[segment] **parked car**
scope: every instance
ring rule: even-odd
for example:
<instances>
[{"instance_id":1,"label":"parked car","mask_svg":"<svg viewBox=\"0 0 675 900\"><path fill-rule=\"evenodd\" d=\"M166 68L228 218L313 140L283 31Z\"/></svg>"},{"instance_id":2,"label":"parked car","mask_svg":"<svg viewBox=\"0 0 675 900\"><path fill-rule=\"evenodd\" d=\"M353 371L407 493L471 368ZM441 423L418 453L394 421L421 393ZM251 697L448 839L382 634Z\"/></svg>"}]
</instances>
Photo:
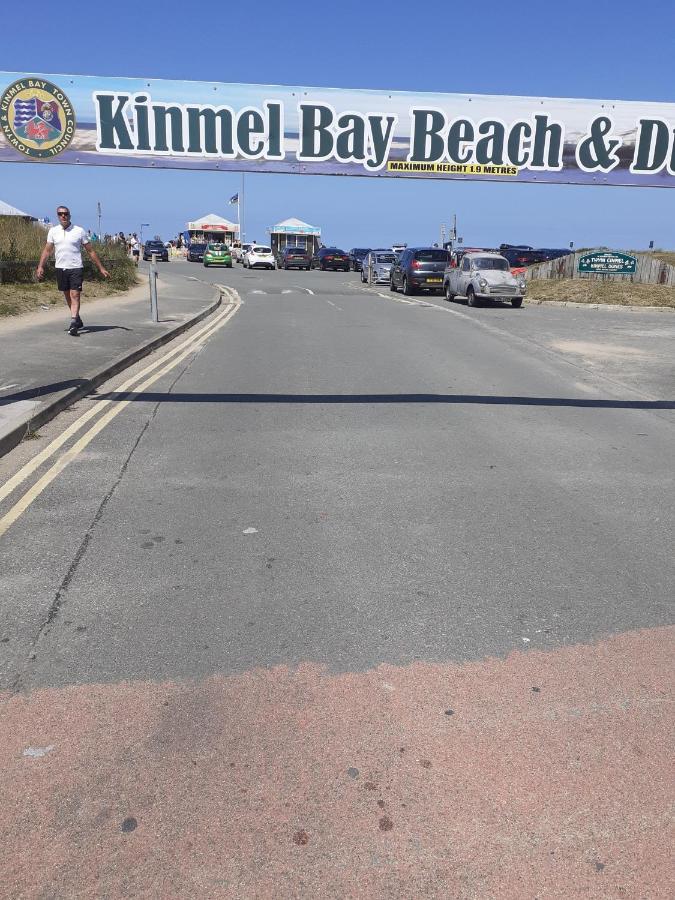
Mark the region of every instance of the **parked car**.
<instances>
[{"instance_id":1,"label":"parked car","mask_svg":"<svg viewBox=\"0 0 675 900\"><path fill-rule=\"evenodd\" d=\"M248 243L245 243L239 246L238 246L233 249L233 260L240 263L243 263L243 258L246 252L251 248L252 244Z\"/></svg>"},{"instance_id":2,"label":"parked car","mask_svg":"<svg viewBox=\"0 0 675 900\"><path fill-rule=\"evenodd\" d=\"M194 242L189 244L187 252L187 261L192 262L202 262L204 257L204 253L206 249L206 243Z\"/></svg>"},{"instance_id":3,"label":"parked car","mask_svg":"<svg viewBox=\"0 0 675 900\"><path fill-rule=\"evenodd\" d=\"M232 269L232 257L230 248L226 245L221 243L209 243L206 248L203 257L203 266L208 267L214 265L225 266Z\"/></svg>"},{"instance_id":4,"label":"parked car","mask_svg":"<svg viewBox=\"0 0 675 900\"><path fill-rule=\"evenodd\" d=\"M364 283L368 281L371 283L389 283L391 276L391 270L397 259L397 255L391 251L386 249L378 249L369 251L363 260L361 270L361 281Z\"/></svg>"},{"instance_id":5,"label":"parked car","mask_svg":"<svg viewBox=\"0 0 675 900\"><path fill-rule=\"evenodd\" d=\"M524 250L534 250L535 248L529 245L515 245L507 243L503 243L499 245L499 251L500 253L507 249Z\"/></svg>"},{"instance_id":6,"label":"parked car","mask_svg":"<svg viewBox=\"0 0 675 900\"><path fill-rule=\"evenodd\" d=\"M311 266L311 254L305 248L292 246L288 246L282 249L278 262L279 268L288 269L293 268L297 268L309 270Z\"/></svg>"},{"instance_id":7,"label":"parked car","mask_svg":"<svg viewBox=\"0 0 675 900\"><path fill-rule=\"evenodd\" d=\"M353 271L362 271L362 264L364 259L370 251L370 248L352 248L349 252L350 265Z\"/></svg>"},{"instance_id":8,"label":"parked car","mask_svg":"<svg viewBox=\"0 0 675 900\"><path fill-rule=\"evenodd\" d=\"M334 247L322 247L316 251L312 259L311 268L320 268L323 272L327 269L349 271L350 267L349 255L344 251Z\"/></svg>"},{"instance_id":9,"label":"parked car","mask_svg":"<svg viewBox=\"0 0 675 900\"><path fill-rule=\"evenodd\" d=\"M450 302L457 296L466 296L469 307L481 306L485 302L491 300L510 301L513 307L521 307L526 288L525 278L521 275L517 277L511 273L509 262L504 255L496 253L478 252L465 253L459 267L449 267L445 270L443 285L445 297Z\"/></svg>"},{"instance_id":10,"label":"parked car","mask_svg":"<svg viewBox=\"0 0 675 900\"><path fill-rule=\"evenodd\" d=\"M144 243L143 250L143 260L151 260L153 253L159 261L168 261L168 250L161 240L149 240Z\"/></svg>"},{"instance_id":11,"label":"parked car","mask_svg":"<svg viewBox=\"0 0 675 900\"><path fill-rule=\"evenodd\" d=\"M546 260L551 260L563 257L564 256L571 255L572 251L570 249L556 248L538 248L537 252L544 254Z\"/></svg>"},{"instance_id":12,"label":"parked car","mask_svg":"<svg viewBox=\"0 0 675 900\"><path fill-rule=\"evenodd\" d=\"M401 288L406 295L410 295L422 290L433 291L440 294L443 290L444 273L449 261L449 255L447 251L439 248L426 247L406 248L397 259L391 270L390 289L394 292Z\"/></svg>"},{"instance_id":13,"label":"parked car","mask_svg":"<svg viewBox=\"0 0 675 900\"><path fill-rule=\"evenodd\" d=\"M243 263L244 267L250 269L255 268L276 269L276 261L273 253L271 247L259 245L252 245L248 251L244 254Z\"/></svg>"},{"instance_id":14,"label":"parked car","mask_svg":"<svg viewBox=\"0 0 675 900\"><path fill-rule=\"evenodd\" d=\"M503 256L508 260L512 269L518 270L522 270L529 266L546 260L545 254L538 250L531 250L516 248L507 248L502 251Z\"/></svg>"}]
</instances>

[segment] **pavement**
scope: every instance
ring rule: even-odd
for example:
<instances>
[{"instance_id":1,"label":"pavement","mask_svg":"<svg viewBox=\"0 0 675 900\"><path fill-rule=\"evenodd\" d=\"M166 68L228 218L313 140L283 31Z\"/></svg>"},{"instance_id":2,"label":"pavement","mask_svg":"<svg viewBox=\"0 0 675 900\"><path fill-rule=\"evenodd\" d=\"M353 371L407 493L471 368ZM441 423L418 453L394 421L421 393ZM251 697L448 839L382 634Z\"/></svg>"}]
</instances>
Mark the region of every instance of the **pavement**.
<instances>
[{"instance_id":1,"label":"pavement","mask_svg":"<svg viewBox=\"0 0 675 900\"><path fill-rule=\"evenodd\" d=\"M176 274L165 266L159 269L158 288L159 323L152 322L146 266L139 271L145 281L127 293L87 302L85 285L81 314L85 326L75 338L66 332L70 317L64 305L0 322L0 456L8 452L63 410L116 374L183 332L215 310L220 303L220 292L217 286L194 277Z\"/></svg>"}]
</instances>

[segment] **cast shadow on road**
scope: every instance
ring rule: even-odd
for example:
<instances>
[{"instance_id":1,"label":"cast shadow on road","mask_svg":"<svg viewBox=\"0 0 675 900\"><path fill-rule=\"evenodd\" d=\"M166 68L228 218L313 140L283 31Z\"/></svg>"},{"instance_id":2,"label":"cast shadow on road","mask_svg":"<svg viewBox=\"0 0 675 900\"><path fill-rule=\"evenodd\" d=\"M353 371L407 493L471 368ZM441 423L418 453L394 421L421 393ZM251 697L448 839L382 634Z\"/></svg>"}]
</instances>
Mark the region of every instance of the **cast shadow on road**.
<instances>
[{"instance_id":1,"label":"cast shadow on road","mask_svg":"<svg viewBox=\"0 0 675 900\"><path fill-rule=\"evenodd\" d=\"M86 325L79 331L82 335L90 333L107 331L110 330L123 330L128 332L133 330L127 327L119 325Z\"/></svg>"},{"instance_id":2,"label":"cast shadow on road","mask_svg":"<svg viewBox=\"0 0 675 900\"><path fill-rule=\"evenodd\" d=\"M373 404L426 404L532 406L650 410L675 410L675 400L654 401L513 396L450 394L293 394L243 393L181 393L135 392L123 393L111 392L104 395L97 395L97 399L138 401L142 402L252 404Z\"/></svg>"},{"instance_id":3,"label":"cast shadow on road","mask_svg":"<svg viewBox=\"0 0 675 900\"><path fill-rule=\"evenodd\" d=\"M37 399L51 394L81 386L86 385L90 383L88 379L70 379L62 381L33 387L17 392L0 396L0 406L8 405L25 400Z\"/></svg>"}]
</instances>

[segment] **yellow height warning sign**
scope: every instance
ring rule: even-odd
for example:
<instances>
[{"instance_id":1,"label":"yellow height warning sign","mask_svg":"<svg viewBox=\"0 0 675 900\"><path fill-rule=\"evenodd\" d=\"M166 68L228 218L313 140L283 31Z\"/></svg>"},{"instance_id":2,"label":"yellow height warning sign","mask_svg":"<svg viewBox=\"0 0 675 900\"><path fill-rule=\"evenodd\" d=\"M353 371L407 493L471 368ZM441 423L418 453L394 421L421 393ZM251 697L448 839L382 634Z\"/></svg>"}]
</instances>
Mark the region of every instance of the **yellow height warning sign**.
<instances>
[{"instance_id":1,"label":"yellow height warning sign","mask_svg":"<svg viewBox=\"0 0 675 900\"><path fill-rule=\"evenodd\" d=\"M517 176L518 168L514 166L498 165L489 165L473 163L466 164L427 162L387 161L387 171L409 173L428 173L451 174L512 176Z\"/></svg>"}]
</instances>

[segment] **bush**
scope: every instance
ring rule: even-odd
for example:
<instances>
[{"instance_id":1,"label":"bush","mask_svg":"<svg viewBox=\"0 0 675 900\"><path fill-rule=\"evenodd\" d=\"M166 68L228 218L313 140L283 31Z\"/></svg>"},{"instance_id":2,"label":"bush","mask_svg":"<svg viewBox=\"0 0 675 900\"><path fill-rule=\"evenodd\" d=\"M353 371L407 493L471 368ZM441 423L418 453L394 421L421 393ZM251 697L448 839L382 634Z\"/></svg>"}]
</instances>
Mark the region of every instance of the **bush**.
<instances>
[{"instance_id":1,"label":"bush","mask_svg":"<svg viewBox=\"0 0 675 900\"><path fill-rule=\"evenodd\" d=\"M0 220L0 283L28 283L35 280L35 273L46 238L46 231L39 225L15 218L2 216ZM133 262L128 256L124 248L118 244L95 243L94 247L103 265L110 273L109 283L114 290L126 290L135 283L137 270ZM85 278L91 281L99 281L103 280L94 264L85 251L82 253ZM55 279L53 254L45 265L45 279Z\"/></svg>"}]
</instances>

